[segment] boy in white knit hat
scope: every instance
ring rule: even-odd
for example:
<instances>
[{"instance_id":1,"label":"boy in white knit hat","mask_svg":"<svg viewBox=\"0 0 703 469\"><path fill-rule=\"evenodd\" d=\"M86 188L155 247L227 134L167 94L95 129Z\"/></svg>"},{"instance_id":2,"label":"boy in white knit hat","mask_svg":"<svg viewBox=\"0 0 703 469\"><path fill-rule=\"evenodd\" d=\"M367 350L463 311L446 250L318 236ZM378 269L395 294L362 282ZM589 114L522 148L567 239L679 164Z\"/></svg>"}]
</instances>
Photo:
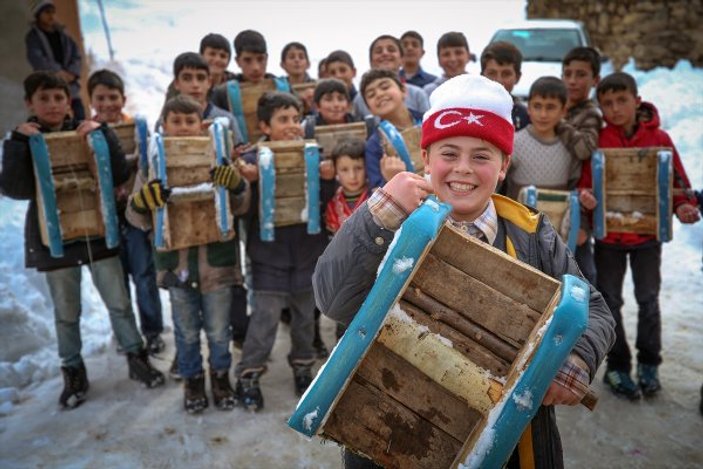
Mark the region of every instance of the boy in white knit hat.
<instances>
[{"instance_id":1,"label":"boy in white knit hat","mask_svg":"<svg viewBox=\"0 0 703 469\"><path fill-rule=\"evenodd\" d=\"M346 325L350 323L374 283L376 271L398 227L429 193L434 193L441 201L453 205L449 222L475 237L556 278L568 273L580 276L578 267L550 223L539 213L505 197L493 194L498 182L504 179L512 153L514 130L511 118L513 100L502 86L484 77L462 75L444 82L431 96L431 108L423 116L422 154L431 182L409 172L402 172L393 177L347 220L318 261L313 278L316 302L323 313ZM554 413L554 404L575 405L580 402L598 367L614 341L614 322L602 296L591 286L588 327L548 390L539 410L510 459L507 467L520 467L520 457L530 459L536 468L563 468L563 456ZM372 461L345 451L344 460L347 467L377 467Z\"/></svg>"}]
</instances>

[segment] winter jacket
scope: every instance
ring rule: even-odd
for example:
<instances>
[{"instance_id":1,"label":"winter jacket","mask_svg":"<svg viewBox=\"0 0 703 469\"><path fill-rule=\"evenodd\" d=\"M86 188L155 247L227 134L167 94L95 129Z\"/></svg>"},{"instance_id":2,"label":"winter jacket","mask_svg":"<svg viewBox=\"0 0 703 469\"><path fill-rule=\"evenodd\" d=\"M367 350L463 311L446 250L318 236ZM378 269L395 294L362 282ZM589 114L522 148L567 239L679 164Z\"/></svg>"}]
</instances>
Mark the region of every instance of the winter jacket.
<instances>
[{"instance_id":1,"label":"winter jacket","mask_svg":"<svg viewBox=\"0 0 703 469\"><path fill-rule=\"evenodd\" d=\"M582 161L590 159L592 154L598 147L598 143L599 133L602 127L603 121L600 111L594 102L590 100L586 100L568 110L566 117L557 127L557 133L560 138L569 151L577 158Z\"/></svg>"},{"instance_id":2,"label":"winter jacket","mask_svg":"<svg viewBox=\"0 0 703 469\"><path fill-rule=\"evenodd\" d=\"M369 292L376 278L376 272L395 234L378 226L373 220L367 204L357 210L342 226L318 261L313 278L316 303L322 313L346 325L350 323ZM500 195L494 195L493 199L498 216L498 233L493 246L557 279L567 273L582 277L576 263L548 220L543 215ZM601 294L591 285L588 327L572 351L585 361L593 378L599 365L612 345L615 339L613 318ZM553 407L542 406L532 421L532 445L536 468L563 468L563 455ZM516 450L508 466L513 468L517 458Z\"/></svg>"},{"instance_id":3,"label":"winter jacket","mask_svg":"<svg viewBox=\"0 0 703 469\"><path fill-rule=\"evenodd\" d=\"M657 109L652 103L642 102L638 110L637 119L637 127L633 135L627 137L621 127L615 126L606 121L606 127L601 130L598 144L599 148L634 148L657 147L670 147L673 151L674 187L682 189L690 189L691 185L688 178L678 153L669 135L660 128L660 119ZM633 246L655 241L656 237L652 235L643 235L632 233L609 232L606 237L599 241L604 243L628 246ZM578 186L584 188L592 188L592 174L590 164L586 163L583 166L582 176ZM696 207L697 203L693 195L680 194L673 197L673 206L674 212L681 204L688 203Z\"/></svg>"},{"instance_id":4,"label":"winter jacket","mask_svg":"<svg viewBox=\"0 0 703 469\"><path fill-rule=\"evenodd\" d=\"M2 168L0 175L0 192L13 199L30 201L25 219L25 264L27 268L35 268L40 271L47 271L87 264L90 262L118 255L119 249L108 249L103 238L91 239L89 243L81 240L64 242L64 257L52 258L49 250L41 241L35 183L35 178L29 144L29 137L14 130L8 140L4 140ZM110 152L113 184L117 187L129 178L129 171L117 135L104 123L100 128L106 139ZM67 119L60 130L65 131L75 130L78 122ZM39 128L43 134L51 131L46 128ZM30 118L29 122L37 122L36 118Z\"/></svg>"},{"instance_id":5,"label":"winter jacket","mask_svg":"<svg viewBox=\"0 0 703 469\"><path fill-rule=\"evenodd\" d=\"M420 67L419 67L417 72L411 77L407 78L405 70L401 69L399 73L399 77L405 82L418 87L421 88L437 79L437 77L425 71Z\"/></svg>"},{"instance_id":6,"label":"winter jacket","mask_svg":"<svg viewBox=\"0 0 703 469\"><path fill-rule=\"evenodd\" d=\"M342 187L339 187L331 200L327 204L325 212L325 220L327 231L333 234L337 232L342 224L349 218L354 211L363 205L370 195L367 187L352 203L348 200Z\"/></svg>"},{"instance_id":7,"label":"winter jacket","mask_svg":"<svg viewBox=\"0 0 703 469\"><path fill-rule=\"evenodd\" d=\"M518 98L513 97L514 104L511 112L511 116L514 127L516 133L531 123L527 109L525 105L517 99Z\"/></svg>"},{"instance_id":8,"label":"winter jacket","mask_svg":"<svg viewBox=\"0 0 703 469\"><path fill-rule=\"evenodd\" d=\"M81 74L81 56L77 45L73 39L67 34L61 26L55 28L59 35L63 54L62 62L58 62L53 53L48 39L45 33L34 24L25 37L27 59L31 65L34 71L46 71L57 72L61 70L65 70L78 77L69 84L72 98L80 98L80 85L79 78Z\"/></svg>"}]
</instances>

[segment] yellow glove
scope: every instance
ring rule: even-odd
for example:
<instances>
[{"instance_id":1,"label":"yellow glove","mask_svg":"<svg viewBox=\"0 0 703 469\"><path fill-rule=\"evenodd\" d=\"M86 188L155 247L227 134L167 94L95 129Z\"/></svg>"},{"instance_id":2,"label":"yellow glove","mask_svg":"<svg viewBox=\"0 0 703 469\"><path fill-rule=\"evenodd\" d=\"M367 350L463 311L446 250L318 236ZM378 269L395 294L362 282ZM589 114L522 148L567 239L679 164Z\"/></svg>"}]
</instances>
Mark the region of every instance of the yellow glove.
<instances>
[{"instance_id":1,"label":"yellow glove","mask_svg":"<svg viewBox=\"0 0 703 469\"><path fill-rule=\"evenodd\" d=\"M224 187L230 190L236 189L241 184L241 176L239 171L234 165L217 165L211 171L211 176L212 180L215 185Z\"/></svg>"},{"instance_id":2,"label":"yellow glove","mask_svg":"<svg viewBox=\"0 0 703 469\"><path fill-rule=\"evenodd\" d=\"M149 210L153 211L166 205L166 203L170 194L170 189L165 188L162 184L160 179L155 179L143 185L141 189L133 195L131 203L134 209L139 212L143 213Z\"/></svg>"}]
</instances>

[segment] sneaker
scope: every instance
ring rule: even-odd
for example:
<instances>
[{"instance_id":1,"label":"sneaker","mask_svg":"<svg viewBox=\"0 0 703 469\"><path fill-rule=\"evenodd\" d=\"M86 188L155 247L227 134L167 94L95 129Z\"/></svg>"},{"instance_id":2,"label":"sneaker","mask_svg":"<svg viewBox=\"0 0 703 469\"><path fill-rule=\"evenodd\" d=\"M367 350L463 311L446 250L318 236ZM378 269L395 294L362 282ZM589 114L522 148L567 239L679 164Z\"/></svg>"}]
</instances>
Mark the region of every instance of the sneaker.
<instances>
[{"instance_id":1,"label":"sneaker","mask_svg":"<svg viewBox=\"0 0 703 469\"><path fill-rule=\"evenodd\" d=\"M89 387L85 365L81 362L77 367L61 367L64 380L64 388L60 396L59 402L63 409L72 409L77 407L85 401L87 392Z\"/></svg>"},{"instance_id":2,"label":"sneaker","mask_svg":"<svg viewBox=\"0 0 703 469\"><path fill-rule=\"evenodd\" d=\"M643 364L639 363L637 368L638 370L639 385L642 391L642 394L646 397L652 396L658 393L661 389L661 385L658 376L658 367L654 365Z\"/></svg>"},{"instance_id":3,"label":"sneaker","mask_svg":"<svg viewBox=\"0 0 703 469\"><path fill-rule=\"evenodd\" d=\"M129 370L129 377L134 380L139 381L148 388L153 388L164 384L165 380L164 375L158 370L153 367L149 361L147 349L143 349L138 352L127 354L127 358Z\"/></svg>"},{"instance_id":4,"label":"sneaker","mask_svg":"<svg viewBox=\"0 0 703 469\"><path fill-rule=\"evenodd\" d=\"M313 378L311 365L305 364L292 364L293 370L295 389L296 395L302 396L312 382Z\"/></svg>"},{"instance_id":5,"label":"sneaker","mask_svg":"<svg viewBox=\"0 0 703 469\"><path fill-rule=\"evenodd\" d=\"M169 376L176 381L181 381L183 378L179 371L178 364L178 359L177 355L175 355L173 360L171 366L169 370Z\"/></svg>"},{"instance_id":6,"label":"sneaker","mask_svg":"<svg viewBox=\"0 0 703 469\"><path fill-rule=\"evenodd\" d=\"M208 407L209 403L205 391L205 378L203 373L190 378L186 378L184 384L184 408L188 413L192 414L201 412Z\"/></svg>"},{"instance_id":7,"label":"sneaker","mask_svg":"<svg viewBox=\"0 0 703 469\"><path fill-rule=\"evenodd\" d=\"M146 338L146 348L150 356L151 355L157 355L165 350L165 343L159 334L152 336Z\"/></svg>"},{"instance_id":8,"label":"sneaker","mask_svg":"<svg viewBox=\"0 0 703 469\"><path fill-rule=\"evenodd\" d=\"M627 372L618 370L606 370L604 377L604 383L610 388L612 392L619 396L625 397L630 400L638 400L641 396L640 388L636 385Z\"/></svg>"},{"instance_id":9,"label":"sneaker","mask_svg":"<svg viewBox=\"0 0 703 469\"><path fill-rule=\"evenodd\" d=\"M231 386L229 379L229 374L227 370L216 372L211 370L210 373L211 388L213 401L216 408L220 410L232 410L236 404L235 393Z\"/></svg>"},{"instance_id":10,"label":"sneaker","mask_svg":"<svg viewBox=\"0 0 703 469\"><path fill-rule=\"evenodd\" d=\"M237 381L235 391L236 399L241 406L250 411L258 411L262 409L264 405L263 396L260 389L259 379L263 372L263 370L247 370L241 374L241 375Z\"/></svg>"}]
</instances>

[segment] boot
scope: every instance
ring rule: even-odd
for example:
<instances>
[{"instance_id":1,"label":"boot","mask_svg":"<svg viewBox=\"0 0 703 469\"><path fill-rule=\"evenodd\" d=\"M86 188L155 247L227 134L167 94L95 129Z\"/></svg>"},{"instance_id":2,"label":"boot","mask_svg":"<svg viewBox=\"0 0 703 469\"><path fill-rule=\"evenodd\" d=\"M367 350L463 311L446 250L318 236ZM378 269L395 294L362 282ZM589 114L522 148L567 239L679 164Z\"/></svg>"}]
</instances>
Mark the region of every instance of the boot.
<instances>
[{"instance_id":1,"label":"boot","mask_svg":"<svg viewBox=\"0 0 703 469\"><path fill-rule=\"evenodd\" d=\"M237 380L235 393L236 399L243 408L252 411L258 411L262 409L264 405L263 396L260 389L259 380L264 371L264 368L259 370L245 370Z\"/></svg>"},{"instance_id":2,"label":"boot","mask_svg":"<svg viewBox=\"0 0 703 469\"><path fill-rule=\"evenodd\" d=\"M169 370L169 376L176 381L181 381L183 378L181 374L180 373L178 366L178 356L176 355L173 360L171 366Z\"/></svg>"},{"instance_id":3,"label":"boot","mask_svg":"<svg viewBox=\"0 0 703 469\"><path fill-rule=\"evenodd\" d=\"M151 336L146 338L146 347L148 351L149 355L157 355L165 350L165 343L162 338L158 333L157 335Z\"/></svg>"},{"instance_id":4,"label":"boot","mask_svg":"<svg viewBox=\"0 0 703 469\"><path fill-rule=\"evenodd\" d=\"M63 409L72 409L77 407L85 401L87 392L89 387L85 365L82 361L77 367L61 367L64 380L64 388L60 396L59 402Z\"/></svg>"},{"instance_id":5,"label":"boot","mask_svg":"<svg viewBox=\"0 0 703 469\"><path fill-rule=\"evenodd\" d=\"M638 364L638 371L639 385L645 397L650 397L658 393L661 389L661 385L658 376L658 368L656 365L640 364Z\"/></svg>"},{"instance_id":6,"label":"boot","mask_svg":"<svg viewBox=\"0 0 703 469\"><path fill-rule=\"evenodd\" d=\"M312 364L308 363L297 363L293 362L291 365L293 370L295 389L296 395L302 396L312 382L313 378L312 373Z\"/></svg>"},{"instance_id":7,"label":"boot","mask_svg":"<svg viewBox=\"0 0 703 469\"><path fill-rule=\"evenodd\" d=\"M208 407L208 400L205 391L205 378L203 373L190 378L186 378L184 384L184 408L189 414L199 413Z\"/></svg>"},{"instance_id":8,"label":"boot","mask_svg":"<svg viewBox=\"0 0 703 469\"><path fill-rule=\"evenodd\" d=\"M636 385L627 372L619 370L607 369L604 378L604 383L610 388L612 392L619 396L625 397L633 401L641 399L641 392L639 386Z\"/></svg>"},{"instance_id":9,"label":"boot","mask_svg":"<svg viewBox=\"0 0 703 469\"><path fill-rule=\"evenodd\" d=\"M211 370L210 373L210 378L213 402L218 410L231 410L235 407L236 403L235 395L229 380L228 370L224 370L219 372Z\"/></svg>"},{"instance_id":10,"label":"boot","mask_svg":"<svg viewBox=\"0 0 703 469\"><path fill-rule=\"evenodd\" d=\"M165 381L164 375L158 370L153 367L149 361L147 349L143 349L138 352L130 353L127 354L127 358L129 370L129 377L134 380L139 381L148 388L152 388L158 386L163 385Z\"/></svg>"}]
</instances>

